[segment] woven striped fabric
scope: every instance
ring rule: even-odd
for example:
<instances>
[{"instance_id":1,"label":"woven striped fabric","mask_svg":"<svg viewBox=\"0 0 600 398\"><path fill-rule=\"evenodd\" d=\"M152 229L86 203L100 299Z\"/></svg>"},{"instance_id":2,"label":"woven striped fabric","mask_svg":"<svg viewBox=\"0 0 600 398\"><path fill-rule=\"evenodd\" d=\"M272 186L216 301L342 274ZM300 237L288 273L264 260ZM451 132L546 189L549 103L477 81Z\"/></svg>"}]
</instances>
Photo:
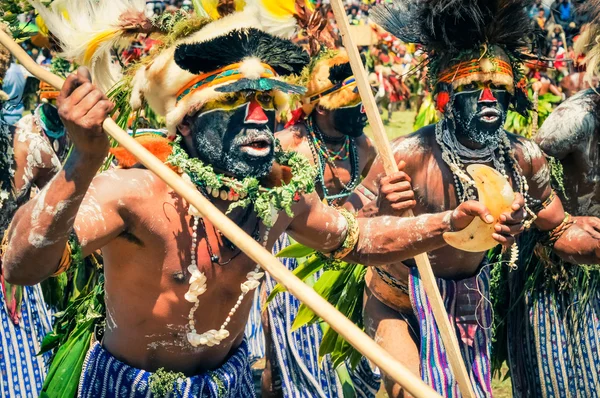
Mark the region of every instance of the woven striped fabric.
<instances>
[{"instance_id":1,"label":"woven striped fabric","mask_svg":"<svg viewBox=\"0 0 600 398\"><path fill-rule=\"evenodd\" d=\"M458 281L450 281L438 279L438 285L450 320L456 331L462 356L471 380L476 396L480 398L492 396L490 359L492 314L489 298L489 266L484 265L478 275L469 279ZM412 268L409 280L410 297L420 330L420 343L421 375L423 380L441 395L448 398L461 397L456 380L449 366L449 362L433 314L430 304L424 290L417 268Z\"/></svg>"},{"instance_id":2,"label":"woven striped fabric","mask_svg":"<svg viewBox=\"0 0 600 398\"><path fill-rule=\"evenodd\" d=\"M151 372L134 368L116 359L97 342L92 345L85 359L83 372L80 381L78 397L83 398L111 398L118 397L139 398L152 397L150 382ZM244 341L238 349L219 369L196 376L178 380L173 383L173 390L166 398L172 397L185 398L251 398L255 397L254 386L248 359L247 343Z\"/></svg>"},{"instance_id":3,"label":"woven striped fabric","mask_svg":"<svg viewBox=\"0 0 600 398\"><path fill-rule=\"evenodd\" d=\"M517 325L510 323L509 344L512 358L519 358L509 363L512 374L519 375L519 381L515 380L513 391L515 397L538 397L542 398L583 397L589 398L600 397L600 292L596 291L585 307L579 305L577 299L573 300L572 291L562 294L540 289L540 291L526 295L525 304L527 313L525 320Z\"/></svg>"},{"instance_id":4,"label":"woven striped fabric","mask_svg":"<svg viewBox=\"0 0 600 398\"><path fill-rule=\"evenodd\" d=\"M321 327L317 324L303 327L296 331L292 332L291 327L295 319L300 303L296 298L286 292L277 295L268 307L269 316L277 362L275 367L280 374L284 398L334 398L343 397L341 384L328 356L319 364L318 358L318 351L322 336ZM357 397L374 397L380 386L380 375L372 371L367 361L363 358L356 370L349 372L351 377ZM289 245L289 238L285 234L280 237L273 250L274 254ZM291 271L297 267L296 259L283 258L282 262ZM277 283L267 275L265 286L269 294Z\"/></svg>"},{"instance_id":5,"label":"woven striped fabric","mask_svg":"<svg viewBox=\"0 0 600 398\"><path fill-rule=\"evenodd\" d=\"M261 308L260 295L262 286L259 286L259 288L255 289L253 303L245 329L245 335L249 348L249 360L251 364L260 359L265 357L265 341L261 318Z\"/></svg>"},{"instance_id":6,"label":"woven striped fabric","mask_svg":"<svg viewBox=\"0 0 600 398\"><path fill-rule=\"evenodd\" d=\"M21 398L38 397L42 387L49 365L51 353L47 353L41 356L36 356L40 349L44 336L52 330L52 311L48 309L44 301L41 287L37 285L32 287L24 287L21 312L21 318L17 326L12 322L6 307L2 289L0 289L0 317L1 321L0 340L0 397Z\"/></svg>"}]
</instances>

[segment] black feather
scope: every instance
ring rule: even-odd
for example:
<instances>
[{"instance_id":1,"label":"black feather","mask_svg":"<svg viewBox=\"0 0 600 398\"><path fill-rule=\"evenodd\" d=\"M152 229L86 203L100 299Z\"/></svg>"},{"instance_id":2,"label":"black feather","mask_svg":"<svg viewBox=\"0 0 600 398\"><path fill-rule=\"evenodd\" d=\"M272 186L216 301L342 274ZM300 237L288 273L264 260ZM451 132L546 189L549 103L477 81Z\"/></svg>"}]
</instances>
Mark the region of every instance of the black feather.
<instances>
[{"instance_id":1,"label":"black feather","mask_svg":"<svg viewBox=\"0 0 600 398\"><path fill-rule=\"evenodd\" d=\"M231 31L226 34L204 42L179 45L175 52L175 62L183 69L195 74L211 71L239 62L250 57L255 57L269 65L280 75L285 76L293 74L300 74L302 70L310 61L309 55L300 47L287 40L276 37L254 28Z\"/></svg>"},{"instance_id":2,"label":"black feather","mask_svg":"<svg viewBox=\"0 0 600 398\"><path fill-rule=\"evenodd\" d=\"M467 51L478 51L484 45L501 47L511 55L517 55L531 47L533 35L533 25L526 11L532 4L532 0L396 0L391 4L382 4L374 7L369 14L373 20L394 35L404 41L423 45L430 55L434 54L442 64L454 59L460 54Z\"/></svg>"},{"instance_id":3,"label":"black feather","mask_svg":"<svg viewBox=\"0 0 600 398\"><path fill-rule=\"evenodd\" d=\"M586 0L584 1L580 1L580 4L577 5L577 11L584 21L596 25L600 25L600 0Z\"/></svg>"},{"instance_id":4,"label":"black feather","mask_svg":"<svg viewBox=\"0 0 600 398\"><path fill-rule=\"evenodd\" d=\"M335 65L330 68L329 79L334 85L341 83L348 78L353 75L352 69L350 63L345 63L341 64Z\"/></svg>"},{"instance_id":5,"label":"black feather","mask_svg":"<svg viewBox=\"0 0 600 398\"><path fill-rule=\"evenodd\" d=\"M336 85L341 83L345 80L350 77L354 74L352 70L351 64L349 62L341 64L335 65L330 68L329 78L330 82ZM361 54L361 60L364 66L366 62L366 58L364 54Z\"/></svg>"}]
</instances>

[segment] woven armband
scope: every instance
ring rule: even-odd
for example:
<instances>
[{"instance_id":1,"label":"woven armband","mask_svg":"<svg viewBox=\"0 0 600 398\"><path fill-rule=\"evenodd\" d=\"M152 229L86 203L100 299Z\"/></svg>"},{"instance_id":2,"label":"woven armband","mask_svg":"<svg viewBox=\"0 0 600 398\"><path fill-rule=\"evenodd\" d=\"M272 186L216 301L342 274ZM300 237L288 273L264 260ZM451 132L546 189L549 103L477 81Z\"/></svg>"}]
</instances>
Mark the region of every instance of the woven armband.
<instances>
[{"instance_id":1,"label":"woven armband","mask_svg":"<svg viewBox=\"0 0 600 398\"><path fill-rule=\"evenodd\" d=\"M74 261L74 256L79 254L81 250L78 240L75 233L72 233L69 239L66 244L60 261L59 266L55 273L50 276L56 277L68 271L71 267Z\"/></svg>"},{"instance_id":2,"label":"woven armband","mask_svg":"<svg viewBox=\"0 0 600 398\"><path fill-rule=\"evenodd\" d=\"M575 225L575 221L569 213L565 213L565 217L561 224L551 231L549 231L547 237L542 244L549 247L553 247L555 244L574 223Z\"/></svg>"},{"instance_id":3,"label":"woven armband","mask_svg":"<svg viewBox=\"0 0 600 398\"><path fill-rule=\"evenodd\" d=\"M338 212L347 220L348 227L345 239L342 245L335 251L325 255L332 259L340 259L344 258L354 249L358 242L360 232L358 222L354 214L347 210L342 208L337 208Z\"/></svg>"},{"instance_id":4,"label":"woven armband","mask_svg":"<svg viewBox=\"0 0 600 398\"><path fill-rule=\"evenodd\" d=\"M3 262L1 261L8 248L8 233L10 228L7 228L2 238L0 246L0 264Z\"/></svg>"},{"instance_id":5,"label":"woven armband","mask_svg":"<svg viewBox=\"0 0 600 398\"><path fill-rule=\"evenodd\" d=\"M546 200L538 202L536 199L536 203L531 206L532 211L536 214L544 210L550 206L553 203L557 196L554 190L552 190L549 196Z\"/></svg>"}]
</instances>

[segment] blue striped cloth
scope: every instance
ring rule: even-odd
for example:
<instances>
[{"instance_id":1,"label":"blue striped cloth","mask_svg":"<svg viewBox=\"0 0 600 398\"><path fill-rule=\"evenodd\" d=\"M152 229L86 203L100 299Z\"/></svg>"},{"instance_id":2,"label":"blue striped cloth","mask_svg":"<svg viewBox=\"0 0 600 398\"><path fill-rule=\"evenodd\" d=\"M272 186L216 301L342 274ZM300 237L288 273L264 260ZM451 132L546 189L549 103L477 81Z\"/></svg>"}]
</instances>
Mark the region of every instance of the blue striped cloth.
<instances>
[{"instance_id":1,"label":"blue striped cloth","mask_svg":"<svg viewBox=\"0 0 600 398\"><path fill-rule=\"evenodd\" d=\"M43 385L52 353L47 353L41 356L36 356L40 349L44 336L52 330L52 313L45 304L40 284L32 287L28 286L23 288L23 293L21 313L21 318L17 326L11 320L5 304L4 296L0 288L0 318L2 323L0 333L0 397L23 398L38 397Z\"/></svg>"},{"instance_id":2,"label":"blue striped cloth","mask_svg":"<svg viewBox=\"0 0 600 398\"><path fill-rule=\"evenodd\" d=\"M249 360L251 364L265 357L265 341L261 317L261 307L260 296L262 285L255 289L253 303L245 329L245 335L249 348Z\"/></svg>"},{"instance_id":3,"label":"blue striped cloth","mask_svg":"<svg viewBox=\"0 0 600 398\"><path fill-rule=\"evenodd\" d=\"M116 397L139 398L151 397L150 378L153 373L134 368L118 360L102 347L97 341L90 349L85 359L83 372L80 381L78 397L83 398L112 398ZM190 398L255 398L253 379L248 361L248 348L245 340L237 350L219 369L191 377L174 381L173 390L167 397Z\"/></svg>"},{"instance_id":4,"label":"blue striped cloth","mask_svg":"<svg viewBox=\"0 0 600 398\"><path fill-rule=\"evenodd\" d=\"M484 265L477 276L462 281L437 280L438 284L451 324L455 327L462 356L469 374L476 398L492 397L491 376L491 332L492 318L491 303L489 299L489 266ZM427 297L417 268L412 268L409 280L410 297L420 330L420 344L421 376L424 381L441 395L450 398L461 397L456 380L450 368L449 363L430 303Z\"/></svg>"},{"instance_id":5,"label":"blue striped cloth","mask_svg":"<svg viewBox=\"0 0 600 398\"><path fill-rule=\"evenodd\" d=\"M318 352L323 333L320 326L316 324L303 327L291 333L291 327L295 319L300 303L295 297L286 292L277 295L268 307L270 323L277 360L276 367L281 377L284 398L334 398L343 397L342 387L328 355L320 364L318 360ZM380 375L372 371L367 360L363 358L356 370L350 372L357 397L371 398L375 396L380 386ZM284 234L277 241L273 250L274 254L290 244L288 237ZM277 283L268 274L264 285L269 294ZM297 267L296 259L283 258L282 262L291 271Z\"/></svg>"},{"instance_id":6,"label":"blue striped cloth","mask_svg":"<svg viewBox=\"0 0 600 398\"><path fill-rule=\"evenodd\" d=\"M571 292L559 293L549 291L544 288L535 293L528 293L525 298L526 318L514 331L515 325L511 325L511 331L509 335L509 345L513 359L510 364L511 373L519 376L519 381L515 380L513 391L515 397L532 397L555 398L579 397L592 398L600 397L600 291L596 291L583 309ZM575 320L572 314L577 314Z\"/></svg>"}]
</instances>

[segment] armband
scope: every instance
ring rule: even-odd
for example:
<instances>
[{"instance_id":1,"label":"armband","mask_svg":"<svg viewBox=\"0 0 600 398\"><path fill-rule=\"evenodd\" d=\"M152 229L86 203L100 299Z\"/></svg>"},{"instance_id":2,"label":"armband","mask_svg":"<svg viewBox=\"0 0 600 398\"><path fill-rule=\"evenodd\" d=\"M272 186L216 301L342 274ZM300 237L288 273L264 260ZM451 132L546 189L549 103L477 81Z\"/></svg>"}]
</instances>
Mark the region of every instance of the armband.
<instances>
[{"instance_id":1,"label":"armband","mask_svg":"<svg viewBox=\"0 0 600 398\"><path fill-rule=\"evenodd\" d=\"M536 200L537 203L531 206L534 213L537 214L547 208L553 203L557 196L554 190L553 189L547 199L543 201L539 201L539 202Z\"/></svg>"},{"instance_id":2,"label":"armband","mask_svg":"<svg viewBox=\"0 0 600 398\"><path fill-rule=\"evenodd\" d=\"M68 271L71 267L75 261L77 261L76 257L81 257L81 249L76 235L73 231L70 236L70 237L66 244L60 261L59 266L55 273L50 276L56 277Z\"/></svg>"},{"instance_id":3,"label":"armband","mask_svg":"<svg viewBox=\"0 0 600 398\"><path fill-rule=\"evenodd\" d=\"M551 231L549 231L547 237L543 243L549 247L553 247L555 243L559 240L570 227L575 224L575 219L574 221L569 213L565 213L565 217L561 224Z\"/></svg>"},{"instance_id":4,"label":"armband","mask_svg":"<svg viewBox=\"0 0 600 398\"><path fill-rule=\"evenodd\" d=\"M2 263L2 259L8 248L8 233L10 228L7 228L2 238L0 246L0 264Z\"/></svg>"},{"instance_id":5,"label":"armband","mask_svg":"<svg viewBox=\"0 0 600 398\"><path fill-rule=\"evenodd\" d=\"M346 236L344 241L342 245L335 251L325 255L332 259L340 259L344 258L354 249L358 242L360 232L358 222L354 214L347 210L342 208L337 208L338 212L346 219L348 226Z\"/></svg>"},{"instance_id":6,"label":"armband","mask_svg":"<svg viewBox=\"0 0 600 398\"><path fill-rule=\"evenodd\" d=\"M360 184L355 190L357 192L361 194L371 201L374 201L377 197L373 192L364 186L365 185Z\"/></svg>"}]
</instances>

